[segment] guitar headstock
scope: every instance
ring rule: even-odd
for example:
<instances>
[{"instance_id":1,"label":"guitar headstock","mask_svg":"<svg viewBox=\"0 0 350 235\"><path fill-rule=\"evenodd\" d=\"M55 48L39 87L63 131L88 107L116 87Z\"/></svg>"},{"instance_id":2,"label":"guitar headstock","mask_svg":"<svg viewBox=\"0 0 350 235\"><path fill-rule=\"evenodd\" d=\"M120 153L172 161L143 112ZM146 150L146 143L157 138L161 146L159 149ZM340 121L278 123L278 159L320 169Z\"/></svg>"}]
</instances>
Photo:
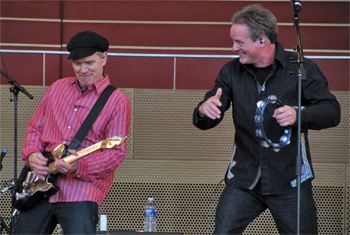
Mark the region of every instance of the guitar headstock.
<instances>
[{"instance_id":1,"label":"guitar headstock","mask_svg":"<svg viewBox=\"0 0 350 235\"><path fill-rule=\"evenodd\" d=\"M119 146L124 143L124 142L127 137L128 136L114 136L116 137L111 137L104 140L103 140L101 144L101 148L104 148L109 149L113 148L117 146Z\"/></svg>"},{"instance_id":2,"label":"guitar headstock","mask_svg":"<svg viewBox=\"0 0 350 235\"><path fill-rule=\"evenodd\" d=\"M57 146L52 152L53 153L51 153L54 158L55 159L56 159L60 158L65 150L66 146L63 144L61 144Z\"/></svg>"}]
</instances>

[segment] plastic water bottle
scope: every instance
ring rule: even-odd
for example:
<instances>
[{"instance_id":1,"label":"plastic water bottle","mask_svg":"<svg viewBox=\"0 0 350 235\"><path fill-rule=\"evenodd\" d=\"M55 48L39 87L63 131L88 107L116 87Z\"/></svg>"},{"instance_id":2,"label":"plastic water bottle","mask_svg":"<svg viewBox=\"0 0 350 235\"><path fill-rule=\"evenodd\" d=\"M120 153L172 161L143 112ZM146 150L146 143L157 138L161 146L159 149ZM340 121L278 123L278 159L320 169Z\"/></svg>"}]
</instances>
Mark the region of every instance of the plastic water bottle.
<instances>
[{"instance_id":1,"label":"plastic water bottle","mask_svg":"<svg viewBox=\"0 0 350 235\"><path fill-rule=\"evenodd\" d=\"M148 200L144 208L144 232L156 232L156 205L152 198L148 198Z\"/></svg>"}]
</instances>

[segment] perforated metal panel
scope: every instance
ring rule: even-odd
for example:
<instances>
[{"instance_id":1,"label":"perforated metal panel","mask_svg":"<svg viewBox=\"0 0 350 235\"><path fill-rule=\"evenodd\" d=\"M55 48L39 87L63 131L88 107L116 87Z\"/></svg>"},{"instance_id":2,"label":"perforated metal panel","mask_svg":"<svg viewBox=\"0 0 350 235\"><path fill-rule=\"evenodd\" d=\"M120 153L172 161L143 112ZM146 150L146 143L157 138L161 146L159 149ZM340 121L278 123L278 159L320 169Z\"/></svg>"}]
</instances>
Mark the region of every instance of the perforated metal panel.
<instances>
[{"instance_id":1,"label":"perforated metal panel","mask_svg":"<svg viewBox=\"0 0 350 235\"><path fill-rule=\"evenodd\" d=\"M128 154L122 165L117 169L112 186L100 209L100 214L106 214L108 218L108 230L142 230L143 206L149 196L154 197L158 205L158 227L160 232L180 232L186 234L206 234L211 201L216 187L218 190L214 197L209 233L213 233L216 204L225 184L217 185L223 178L231 156L234 130L229 110L224 121L216 128L206 131L197 130L192 124L192 113L195 106L203 98L205 91L144 90L122 89L129 97L132 103L133 115L128 141ZM349 92L335 92L342 106L342 122L339 127L318 131L310 131L313 161L316 177L314 181L314 193L318 212L319 234L344 234L349 233L350 206L349 137ZM13 110L13 103L9 102L9 86L0 85L1 122L0 127L0 147L7 146L10 150L3 162L4 168L0 173L0 185L13 178ZM30 100L23 95L19 96L19 155L23 143L26 127L47 87L25 87L36 99ZM244 234L278 234L276 227L270 212L267 210L249 225ZM0 215L5 218L6 223L10 223L10 192L0 195ZM60 233L60 226L55 229L56 234ZM19 159L18 164L20 169L22 163Z\"/></svg>"},{"instance_id":2,"label":"perforated metal panel","mask_svg":"<svg viewBox=\"0 0 350 235\"><path fill-rule=\"evenodd\" d=\"M338 126L318 131L314 130L309 131L311 153L312 155L313 161L324 162L349 162L350 152L349 153L350 139L350 107L349 92L334 92L341 106L341 122Z\"/></svg>"},{"instance_id":3,"label":"perforated metal panel","mask_svg":"<svg viewBox=\"0 0 350 235\"><path fill-rule=\"evenodd\" d=\"M204 98L205 91L166 90L143 90L137 89L135 92L135 117L134 130L135 138L134 159L176 159L183 160L187 159L206 160L229 160L232 152L234 130L231 112L227 110L225 120L214 129L202 131L192 125L192 116L195 106Z\"/></svg>"},{"instance_id":4,"label":"perforated metal panel","mask_svg":"<svg viewBox=\"0 0 350 235\"><path fill-rule=\"evenodd\" d=\"M3 161L3 166L8 168L8 170L4 169L4 170L0 172L0 176L6 178L6 179L13 178L13 166L14 162L13 158L14 154L14 108L15 104L13 101L12 93L9 92L10 85L1 85L0 88L1 95L0 96L1 114L0 121L0 147L6 147L10 150ZM27 86L26 90L35 97L32 100L20 92L18 96L17 107L17 120L18 124L17 133L17 150L18 162L20 168L22 165L20 153L24 143L26 128L40 102L43 95L46 90L46 87L31 86Z\"/></svg>"},{"instance_id":5,"label":"perforated metal panel","mask_svg":"<svg viewBox=\"0 0 350 235\"><path fill-rule=\"evenodd\" d=\"M130 101L131 105L131 118L130 123L129 132L127 140L127 153L125 157L126 159L131 158L132 158L134 149L133 147L134 137L133 133L134 131L134 124L133 126L134 120L133 114L134 106L134 89L118 88L119 89L126 95L127 95Z\"/></svg>"},{"instance_id":6,"label":"perforated metal panel","mask_svg":"<svg viewBox=\"0 0 350 235\"><path fill-rule=\"evenodd\" d=\"M350 234L350 164L348 163L346 167L346 187L345 204L346 208L345 217L345 232L348 234Z\"/></svg>"},{"instance_id":7,"label":"perforated metal panel","mask_svg":"<svg viewBox=\"0 0 350 235\"><path fill-rule=\"evenodd\" d=\"M105 213L110 219L107 226L111 230L138 230L142 229L143 223L143 207L148 197L153 196L157 204L157 223L158 231L169 232L191 233L204 234L206 230L207 219L210 206L209 204L215 185L201 184L160 183L116 183L113 186L101 209L100 213Z\"/></svg>"},{"instance_id":8,"label":"perforated metal panel","mask_svg":"<svg viewBox=\"0 0 350 235\"><path fill-rule=\"evenodd\" d=\"M319 234L343 234L345 231L345 216L343 213L346 208L344 201L344 196L346 193L346 164L342 163L334 163L330 164L322 163L315 163L314 166L316 178L313 182L314 188L313 190L316 203L318 220L319 222Z\"/></svg>"}]
</instances>

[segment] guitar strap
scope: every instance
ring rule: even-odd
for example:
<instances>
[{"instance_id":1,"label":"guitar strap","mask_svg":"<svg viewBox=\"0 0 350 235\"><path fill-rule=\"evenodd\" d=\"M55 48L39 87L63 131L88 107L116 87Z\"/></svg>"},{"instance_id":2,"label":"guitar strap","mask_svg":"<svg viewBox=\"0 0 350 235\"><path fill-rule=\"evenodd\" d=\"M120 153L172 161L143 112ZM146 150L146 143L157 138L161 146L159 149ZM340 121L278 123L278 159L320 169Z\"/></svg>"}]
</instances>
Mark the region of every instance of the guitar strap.
<instances>
[{"instance_id":1,"label":"guitar strap","mask_svg":"<svg viewBox=\"0 0 350 235\"><path fill-rule=\"evenodd\" d=\"M77 150L80 145L90 129L93 123L94 123L105 104L110 96L116 88L114 86L110 85L108 85L101 94L93 107L84 121L80 128L71 142L66 149L70 149Z\"/></svg>"}]
</instances>

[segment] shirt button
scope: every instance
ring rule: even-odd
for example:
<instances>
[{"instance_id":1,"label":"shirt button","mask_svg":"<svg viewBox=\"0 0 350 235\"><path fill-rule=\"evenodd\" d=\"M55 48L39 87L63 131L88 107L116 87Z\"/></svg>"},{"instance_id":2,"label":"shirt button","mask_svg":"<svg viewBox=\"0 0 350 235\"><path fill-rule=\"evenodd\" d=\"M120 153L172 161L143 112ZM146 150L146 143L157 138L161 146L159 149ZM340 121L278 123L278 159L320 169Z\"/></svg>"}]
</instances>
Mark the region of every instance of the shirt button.
<instances>
[{"instance_id":1,"label":"shirt button","mask_svg":"<svg viewBox=\"0 0 350 235\"><path fill-rule=\"evenodd\" d=\"M75 108L74 110L76 113L77 109L77 108Z\"/></svg>"},{"instance_id":2,"label":"shirt button","mask_svg":"<svg viewBox=\"0 0 350 235\"><path fill-rule=\"evenodd\" d=\"M70 127L72 126L68 126L68 129L72 128Z\"/></svg>"}]
</instances>

